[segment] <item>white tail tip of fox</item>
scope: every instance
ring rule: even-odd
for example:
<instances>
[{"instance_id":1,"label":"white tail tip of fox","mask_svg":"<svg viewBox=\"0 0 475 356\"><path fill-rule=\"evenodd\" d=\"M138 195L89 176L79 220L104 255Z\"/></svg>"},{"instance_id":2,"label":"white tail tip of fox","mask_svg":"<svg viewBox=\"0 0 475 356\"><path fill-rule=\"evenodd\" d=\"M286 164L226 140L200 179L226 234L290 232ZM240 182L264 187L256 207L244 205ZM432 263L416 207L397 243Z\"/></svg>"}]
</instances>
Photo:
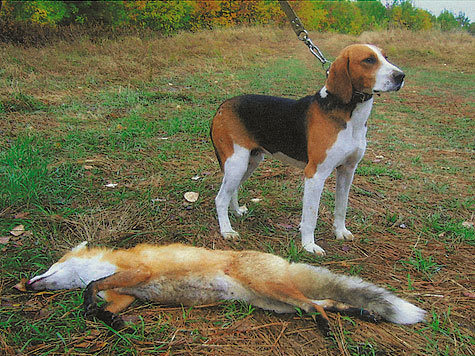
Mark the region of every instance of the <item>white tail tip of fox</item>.
<instances>
[{"instance_id":1,"label":"white tail tip of fox","mask_svg":"<svg viewBox=\"0 0 475 356\"><path fill-rule=\"evenodd\" d=\"M397 297L393 296L393 298L388 298L391 303L393 307L393 311L392 315L387 319L390 321L399 324L412 324L420 322L425 319L426 311L408 302Z\"/></svg>"}]
</instances>

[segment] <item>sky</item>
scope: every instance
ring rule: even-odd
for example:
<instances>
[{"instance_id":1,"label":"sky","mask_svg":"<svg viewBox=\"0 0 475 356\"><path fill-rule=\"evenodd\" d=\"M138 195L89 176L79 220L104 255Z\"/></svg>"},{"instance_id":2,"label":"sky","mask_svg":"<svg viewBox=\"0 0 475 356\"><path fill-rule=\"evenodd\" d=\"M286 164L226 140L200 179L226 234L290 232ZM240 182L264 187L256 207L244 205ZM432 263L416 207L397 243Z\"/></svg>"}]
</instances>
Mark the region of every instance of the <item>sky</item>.
<instances>
[{"instance_id":1,"label":"sky","mask_svg":"<svg viewBox=\"0 0 475 356\"><path fill-rule=\"evenodd\" d=\"M419 8L427 10L433 14L433 15L437 16L445 9L446 9L452 12L456 15L458 15L460 11L464 12L466 17L468 17L473 23L475 20L475 0L413 0L414 5Z\"/></svg>"}]
</instances>

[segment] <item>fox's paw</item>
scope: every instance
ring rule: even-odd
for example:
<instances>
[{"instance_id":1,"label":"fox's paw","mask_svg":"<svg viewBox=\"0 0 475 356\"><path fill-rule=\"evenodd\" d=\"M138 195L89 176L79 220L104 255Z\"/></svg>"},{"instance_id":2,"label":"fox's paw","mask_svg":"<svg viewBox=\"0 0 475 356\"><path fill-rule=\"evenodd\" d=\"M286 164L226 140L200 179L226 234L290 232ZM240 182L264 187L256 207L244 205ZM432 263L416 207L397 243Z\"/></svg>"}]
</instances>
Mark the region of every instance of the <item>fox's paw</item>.
<instances>
[{"instance_id":1,"label":"fox's paw","mask_svg":"<svg viewBox=\"0 0 475 356\"><path fill-rule=\"evenodd\" d=\"M364 310L364 313L363 313L361 318L366 321L377 324L383 321L383 317L379 314L375 312Z\"/></svg>"},{"instance_id":2,"label":"fox's paw","mask_svg":"<svg viewBox=\"0 0 475 356\"><path fill-rule=\"evenodd\" d=\"M313 314L312 316L314 320L317 324L322 333L325 337L329 337L332 336L332 332L328 320L325 318L320 314Z\"/></svg>"},{"instance_id":3,"label":"fox's paw","mask_svg":"<svg viewBox=\"0 0 475 356\"><path fill-rule=\"evenodd\" d=\"M122 329L125 325L124 322L120 316L104 309L100 307L95 304L89 304L85 309L84 314L87 319L91 319L94 317L97 319L102 321L113 329L118 330Z\"/></svg>"},{"instance_id":4,"label":"fox's paw","mask_svg":"<svg viewBox=\"0 0 475 356\"><path fill-rule=\"evenodd\" d=\"M311 253L315 253L317 255L323 256L326 254L324 250L321 247L314 243L310 243L306 244L303 244L303 248L307 251Z\"/></svg>"},{"instance_id":5,"label":"fox's paw","mask_svg":"<svg viewBox=\"0 0 475 356\"><path fill-rule=\"evenodd\" d=\"M85 304L83 305L84 311L84 315L87 319L91 319L93 316L97 315L98 311L100 308L97 304L93 303L94 304Z\"/></svg>"},{"instance_id":6,"label":"fox's paw","mask_svg":"<svg viewBox=\"0 0 475 356\"><path fill-rule=\"evenodd\" d=\"M124 328L125 324L122 318L118 315L106 310L102 309L100 309L100 310L96 316L96 318L102 321L108 325L115 330L119 330Z\"/></svg>"},{"instance_id":7,"label":"fox's paw","mask_svg":"<svg viewBox=\"0 0 475 356\"><path fill-rule=\"evenodd\" d=\"M356 317L360 319L361 320L377 324L383 320L383 317L379 314L375 312L364 309L356 308L350 308L343 312L343 314Z\"/></svg>"}]
</instances>

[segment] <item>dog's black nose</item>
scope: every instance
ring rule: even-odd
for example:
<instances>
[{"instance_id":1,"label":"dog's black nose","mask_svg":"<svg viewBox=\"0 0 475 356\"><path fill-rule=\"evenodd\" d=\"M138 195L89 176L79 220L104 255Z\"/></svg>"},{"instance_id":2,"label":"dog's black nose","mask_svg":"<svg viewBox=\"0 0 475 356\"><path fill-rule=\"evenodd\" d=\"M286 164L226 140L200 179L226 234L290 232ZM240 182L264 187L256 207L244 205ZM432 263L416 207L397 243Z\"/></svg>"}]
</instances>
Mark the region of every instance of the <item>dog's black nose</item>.
<instances>
[{"instance_id":1,"label":"dog's black nose","mask_svg":"<svg viewBox=\"0 0 475 356\"><path fill-rule=\"evenodd\" d=\"M405 77L405 74L402 72L395 72L397 73L393 74L393 79L396 85L401 85Z\"/></svg>"}]
</instances>

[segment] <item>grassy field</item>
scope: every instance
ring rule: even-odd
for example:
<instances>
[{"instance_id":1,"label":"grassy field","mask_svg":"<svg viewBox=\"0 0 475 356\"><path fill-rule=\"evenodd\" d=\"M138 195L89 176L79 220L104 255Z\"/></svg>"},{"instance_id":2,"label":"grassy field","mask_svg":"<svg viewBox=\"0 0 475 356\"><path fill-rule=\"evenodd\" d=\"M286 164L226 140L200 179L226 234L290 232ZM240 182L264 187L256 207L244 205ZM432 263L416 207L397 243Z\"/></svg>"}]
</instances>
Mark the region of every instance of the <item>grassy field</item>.
<instances>
[{"instance_id":1,"label":"grassy field","mask_svg":"<svg viewBox=\"0 0 475 356\"><path fill-rule=\"evenodd\" d=\"M0 45L0 261L0 353L30 355L92 354L143 355L150 353L228 355L474 355L475 288L474 283L474 76L475 40L465 33L368 32L358 37L330 34L312 34L312 38L331 59L347 44L368 41L385 48L391 60L407 72L406 86L399 92L377 96L369 124L367 152L358 169L350 195L348 226L357 238L354 242L335 241L331 231L335 179L331 177L325 187L316 235L328 254L323 259L302 251L297 227L300 219L303 176L301 171L268 158L241 190L240 198L249 207L249 215L232 222L242 238L231 241L220 238L213 202L222 178L208 135L210 120L220 103L231 96L249 92L298 98L318 91L325 79L319 64L289 30L254 27L180 34L169 38L88 39L41 48L23 48ZM101 323L83 319L80 290L23 294L12 287L21 279L42 272L68 249L85 240L91 244L125 248L141 242L167 243L180 242L212 248L251 249L275 253L291 260L326 266L334 271L358 275L390 289L428 311L427 321L413 326L375 325L335 314L330 315L336 340L323 338L310 317L303 315L275 315L238 302L191 308L135 302L122 316L132 325L128 331L114 332ZM187 203L182 195L189 190L200 193L197 203ZM23 224L25 232L16 237L9 232Z\"/></svg>"}]
</instances>

